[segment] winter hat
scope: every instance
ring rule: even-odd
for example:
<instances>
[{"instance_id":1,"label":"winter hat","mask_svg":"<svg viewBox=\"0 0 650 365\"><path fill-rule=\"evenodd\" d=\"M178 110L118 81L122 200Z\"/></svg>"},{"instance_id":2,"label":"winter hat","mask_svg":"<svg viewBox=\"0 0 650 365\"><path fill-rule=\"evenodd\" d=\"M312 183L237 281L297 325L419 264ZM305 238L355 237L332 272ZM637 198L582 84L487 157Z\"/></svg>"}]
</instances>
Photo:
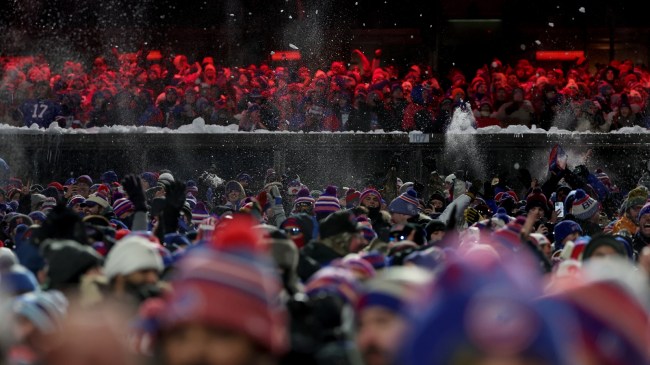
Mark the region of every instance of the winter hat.
<instances>
[{"instance_id":1,"label":"winter hat","mask_svg":"<svg viewBox=\"0 0 650 365\"><path fill-rule=\"evenodd\" d=\"M404 365L428 364L435 365L462 363L473 363L477 360L502 358L531 359L550 364L571 364L567 356L569 339L564 336L572 331L571 322L564 321L565 309L549 301L534 300L539 296L539 281L530 268L512 267L513 262L502 265L489 262L478 265L474 262L451 262L437 275L435 295L426 308L409 311L409 315L417 313L417 322L412 324L413 328L404 340L400 353L395 362ZM526 276L526 280L520 281L519 276Z\"/></svg>"},{"instance_id":2,"label":"winter hat","mask_svg":"<svg viewBox=\"0 0 650 365\"><path fill-rule=\"evenodd\" d=\"M149 187L151 187L155 186L158 179L158 175L152 172L143 172L140 176L141 179L145 181L149 184Z\"/></svg>"},{"instance_id":3,"label":"winter hat","mask_svg":"<svg viewBox=\"0 0 650 365\"><path fill-rule=\"evenodd\" d=\"M581 189L577 189L575 193L575 199L572 206L571 213L578 219L583 220L587 220L593 216L593 215L598 213L600 207L599 202L589 196L585 191Z\"/></svg>"},{"instance_id":4,"label":"winter hat","mask_svg":"<svg viewBox=\"0 0 650 365\"><path fill-rule=\"evenodd\" d=\"M49 266L48 273L49 284L53 288L60 289L80 282L81 277L85 272L94 267L98 267L102 265L103 259L101 255L89 246L82 245L78 242L71 240L59 240L51 239L43 242L42 247L42 254Z\"/></svg>"},{"instance_id":5,"label":"winter hat","mask_svg":"<svg viewBox=\"0 0 650 365\"><path fill-rule=\"evenodd\" d=\"M296 213L288 217L285 221L281 223L280 228L286 232L287 232L291 229L296 229L300 232L295 233L302 233L302 237L295 237L295 235L291 237L295 244L300 248L316 237L318 237L318 224L313 216L303 213Z\"/></svg>"},{"instance_id":6,"label":"winter hat","mask_svg":"<svg viewBox=\"0 0 650 365\"><path fill-rule=\"evenodd\" d=\"M194 196L196 196L198 193L198 189L197 184L196 182L192 180L188 180L187 182L186 180L186 193L190 193Z\"/></svg>"},{"instance_id":7,"label":"winter hat","mask_svg":"<svg viewBox=\"0 0 650 365\"><path fill-rule=\"evenodd\" d=\"M355 216L349 211L339 211L329 215L325 219L320 222L320 238L324 239L344 233L354 233L359 232L360 228Z\"/></svg>"},{"instance_id":8,"label":"winter hat","mask_svg":"<svg viewBox=\"0 0 650 365\"><path fill-rule=\"evenodd\" d=\"M186 195L186 202L189 206L190 209L194 209L197 203L197 199L190 193L188 192Z\"/></svg>"},{"instance_id":9,"label":"winter hat","mask_svg":"<svg viewBox=\"0 0 650 365\"><path fill-rule=\"evenodd\" d=\"M417 193L414 189L410 189L403 193L393 200L389 205L388 209L390 213L395 213L402 214L410 216L415 216L419 214L418 207Z\"/></svg>"},{"instance_id":10,"label":"winter hat","mask_svg":"<svg viewBox=\"0 0 650 365\"><path fill-rule=\"evenodd\" d=\"M113 211L118 218L120 218L123 214L134 211L134 206L132 202L128 199L124 198L123 198L116 200L113 204L112 209L113 207Z\"/></svg>"},{"instance_id":11,"label":"winter hat","mask_svg":"<svg viewBox=\"0 0 650 365\"><path fill-rule=\"evenodd\" d=\"M210 215L208 211L203 202L197 202L196 206L192 209L192 224L196 225L200 224L203 220L209 217Z\"/></svg>"},{"instance_id":12,"label":"winter hat","mask_svg":"<svg viewBox=\"0 0 650 365\"><path fill-rule=\"evenodd\" d=\"M520 236L521 232L527 218L520 216L506 224L503 228L498 229L492 233L492 237L496 243L501 245L495 247L499 253L503 251L500 250L504 248L507 250L512 251L516 251L521 245L521 240Z\"/></svg>"},{"instance_id":13,"label":"winter hat","mask_svg":"<svg viewBox=\"0 0 650 365\"><path fill-rule=\"evenodd\" d=\"M526 212L535 207L538 207L544 210L545 212L548 211L548 200L540 188L536 188L526 197Z\"/></svg>"},{"instance_id":14,"label":"winter hat","mask_svg":"<svg viewBox=\"0 0 650 365\"><path fill-rule=\"evenodd\" d=\"M188 252L177 264L177 274L171 282L173 289L165 299L164 310L160 311L160 323L163 330L184 323L198 323L219 328L223 328L243 334L260 346L276 356L282 354L288 349L287 318L286 310L280 301L281 285L276 268L263 242L260 230L254 229L255 223L248 217L237 215L232 219L222 223L210 242Z\"/></svg>"},{"instance_id":15,"label":"winter hat","mask_svg":"<svg viewBox=\"0 0 650 365\"><path fill-rule=\"evenodd\" d=\"M14 316L20 316L27 319L30 322L42 333L47 334L53 333L62 327L68 307L68 302L65 296L61 292L54 290L44 292L37 292L24 294L15 298L11 305L11 311Z\"/></svg>"},{"instance_id":16,"label":"winter hat","mask_svg":"<svg viewBox=\"0 0 650 365\"><path fill-rule=\"evenodd\" d=\"M93 184L93 180L87 175L80 175L76 180L77 183L84 183L88 185L88 186L92 186Z\"/></svg>"},{"instance_id":17,"label":"winter hat","mask_svg":"<svg viewBox=\"0 0 650 365\"><path fill-rule=\"evenodd\" d=\"M44 201L45 201L46 197L44 195L36 193L37 194L31 194L31 211L34 211L40 209L39 205Z\"/></svg>"},{"instance_id":18,"label":"winter hat","mask_svg":"<svg viewBox=\"0 0 650 365\"><path fill-rule=\"evenodd\" d=\"M84 202L82 205L88 205L88 203L92 203L100 205L103 208L107 208L109 205L109 203L105 197L101 195L95 194L91 194Z\"/></svg>"},{"instance_id":19,"label":"winter hat","mask_svg":"<svg viewBox=\"0 0 650 365\"><path fill-rule=\"evenodd\" d=\"M369 195L376 195L379 201L383 200L381 195L376 189L372 188L365 188L361 193L359 197L359 203L361 204L365 198Z\"/></svg>"},{"instance_id":20,"label":"winter hat","mask_svg":"<svg viewBox=\"0 0 650 365\"><path fill-rule=\"evenodd\" d=\"M314 205L315 201L315 199L311 197L310 192L308 188L303 186L298 192L296 195L296 198L294 202L294 209L295 209L297 205L306 204Z\"/></svg>"},{"instance_id":21,"label":"winter hat","mask_svg":"<svg viewBox=\"0 0 650 365\"><path fill-rule=\"evenodd\" d=\"M529 236L530 241L536 246L539 247L547 245L551 245L551 243L548 238L544 235L540 233L531 233Z\"/></svg>"},{"instance_id":22,"label":"winter hat","mask_svg":"<svg viewBox=\"0 0 650 365\"><path fill-rule=\"evenodd\" d=\"M20 264L15 264L8 268L0 271L0 293L6 294L13 296L35 291L39 291L39 285L33 273Z\"/></svg>"},{"instance_id":23,"label":"winter hat","mask_svg":"<svg viewBox=\"0 0 650 365\"><path fill-rule=\"evenodd\" d=\"M293 180L288 183L287 188L287 194L291 196L295 196L301 189L302 185L300 181L301 180Z\"/></svg>"},{"instance_id":24,"label":"winter hat","mask_svg":"<svg viewBox=\"0 0 650 365\"><path fill-rule=\"evenodd\" d=\"M630 191L624 204L624 207L626 211L635 206L644 206L648 198L648 189L644 186L638 186Z\"/></svg>"},{"instance_id":25,"label":"winter hat","mask_svg":"<svg viewBox=\"0 0 650 365\"><path fill-rule=\"evenodd\" d=\"M35 224L39 224L39 225L46 220L46 214L41 211L33 211L28 215L32 220Z\"/></svg>"},{"instance_id":26,"label":"winter hat","mask_svg":"<svg viewBox=\"0 0 650 365\"><path fill-rule=\"evenodd\" d=\"M640 221L643 216L647 214L650 214L650 203L644 205L642 209L639 211L639 215L638 216L637 221Z\"/></svg>"},{"instance_id":27,"label":"winter hat","mask_svg":"<svg viewBox=\"0 0 650 365\"><path fill-rule=\"evenodd\" d=\"M376 237L377 239L377 233L375 232L369 219L363 216L359 216L361 217L357 217L357 221L361 230L361 232L364 237L368 242L372 242Z\"/></svg>"},{"instance_id":28,"label":"winter hat","mask_svg":"<svg viewBox=\"0 0 650 365\"><path fill-rule=\"evenodd\" d=\"M16 255L13 251L8 248L4 247L0 247L0 271L3 270L8 269L15 264L18 264L18 259Z\"/></svg>"},{"instance_id":29,"label":"winter hat","mask_svg":"<svg viewBox=\"0 0 650 365\"><path fill-rule=\"evenodd\" d=\"M164 268L162 258L157 246L147 239L138 235L132 234L117 242L107 256L103 271L109 280L119 275L126 275L140 270L149 269L154 269L161 273Z\"/></svg>"},{"instance_id":30,"label":"winter hat","mask_svg":"<svg viewBox=\"0 0 650 365\"><path fill-rule=\"evenodd\" d=\"M352 271L345 268L333 266L326 266L318 271L310 278L305 287L305 292L311 299L320 295L331 295L336 297L353 306L357 304L361 290L360 283Z\"/></svg>"},{"instance_id":31,"label":"winter hat","mask_svg":"<svg viewBox=\"0 0 650 365\"><path fill-rule=\"evenodd\" d=\"M369 280L375 276L376 272L373 266L369 262L365 260L358 254L349 254L342 258L333 260L330 264L332 266L344 268L349 270L356 276L358 280L363 281Z\"/></svg>"},{"instance_id":32,"label":"winter hat","mask_svg":"<svg viewBox=\"0 0 650 365\"><path fill-rule=\"evenodd\" d=\"M391 267L381 271L378 275L367 283L366 288L356 308L357 312L360 312L367 308L374 307L380 307L388 310L394 313L402 315L408 312L407 307L415 302L428 285L433 281L433 273L415 266L402 266L400 267Z\"/></svg>"},{"instance_id":33,"label":"winter hat","mask_svg":"<svg viewBox=\"0 0 650 365\"><path fill-rule=\"evenodd\" d=\"M158 182L166 182L169 184L170 184L175 181L173 176L171 173L167 172L160 174L158 178Z\"/></svg>"},{"instance_id":34,"label":"winter hat","mask_svg":"<svg viewBox=\"0 0 650 365\"><path fill-rule=\"evenodd\" d=\"M111 184L115 182L119 182L119 179L117 175L114 170L110 170L103 173L102 172L101 179L100 179L103 183L107 184Z\"/></svg>"},{"instance_id":35,"label":"winter hat","mask_svg":"<svg viewBox=\"0 0 650 365\"><path fill-rule=\"evenodd\" d=\"M77 204L81 204L85 202L85 198L83 196L79 195L74 195L76 196L71 197L68 202L67 205L68 208L72 208L73 207Z\"/></svg>"},{"instance_id":36,"label":"winter hat","mask_svg":"<svg viewBox=\"0 0 650 365\"><path fill-rule=\"evenodd\" d=\"M379 270L385 268L387 265L387 261L385 255L378 251L370 251L368 252L363 252L361 255L362 258L370 263L375 269L375 270Z\"/></svg>"},{"instance_id":37,"label":"winter hat","mask_svg":"<svg viewBox=\"0 0 650 365\"><path fill-rule=\"evenodd\" d=\"M332 213L339 211L341 208L339 201L337 197L337 187L329 185L325 190L322 195L319 196L314 205L314 214L321 219Z\"/></svg>"},{"instance_id":38,"label":"winter hat","mask_svg":"<svg viewBox=\"0 0 650 365\"><path fill-rule=\"evenodd\" d=\"M584 234L580 225L574 221L570 220L565 220L556 224L554 228L555 246L556 249L561 249L562 241L568 236L573 233L579 233L580 235Z\"/></svg>"},{"instance_id":39,"label":"winter hat","mask_svg":"<svg viewBox=\"0 0 650 365\"><path fill-rule=\"evenodd\" d=\"M599 235L594 235L585 248L582 255L582 260L585 261L591 258L596 250L600 247L604 246L608 246L615 250L621 257L627 257L627 254L625 248L622 243L613 236L606 234L597 234Z\"/></svg>"}]
</instances>

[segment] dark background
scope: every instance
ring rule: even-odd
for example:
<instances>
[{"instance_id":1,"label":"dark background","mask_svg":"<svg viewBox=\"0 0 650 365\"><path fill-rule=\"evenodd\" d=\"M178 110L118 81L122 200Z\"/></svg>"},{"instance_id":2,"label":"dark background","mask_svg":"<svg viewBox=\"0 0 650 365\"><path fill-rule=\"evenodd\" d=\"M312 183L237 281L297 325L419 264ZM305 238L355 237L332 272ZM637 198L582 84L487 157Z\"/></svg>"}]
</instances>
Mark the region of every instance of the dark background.
<instances>
[{"instance_id":1,"label":"dark background","mask_svg":"<svg viewBox=\"0 0 650 365\"><path fill-rule=\"evenodd\" d=\"M384 50L384 64L392 63L403 70L413 63L429 64L441 74L456 66L471 76L475 69L497 57L510 64L521 57L533 60L535 50L584 50L592 66L609 62L611 58L631 59L638 64L647 64L649 36L647 18L640 1L558 1L486 0L423 1L407 0L267 0L263 1L241 0L214 1L210 0L153 0L135 1L43 0L13 1L2 0L0 4L0 53L6 55L44 54L55 66L68 58L80 59L89 65L95 56L107 52L113 45L126 52L159 48L165 54L183 53L200 61L206 55L213 56L217 62L230 66L264 62L273 50L288 50L290 43L299 47L303 56L303 63L315 68L328 66L334 58L356 63L351 57L351 49L360 48L371 58L373 50L380 47Z\"/></svg>"}]
</instances>

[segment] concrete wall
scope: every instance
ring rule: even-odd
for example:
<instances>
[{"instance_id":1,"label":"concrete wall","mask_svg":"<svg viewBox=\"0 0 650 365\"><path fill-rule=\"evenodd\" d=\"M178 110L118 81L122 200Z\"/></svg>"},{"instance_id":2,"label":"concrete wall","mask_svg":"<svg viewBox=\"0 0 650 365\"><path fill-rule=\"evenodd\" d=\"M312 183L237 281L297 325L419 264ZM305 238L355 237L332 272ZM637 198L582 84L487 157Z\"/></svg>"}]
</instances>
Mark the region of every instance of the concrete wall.
<instances>
[{"instance_id":1,"label":"concrete wall","mask_svg":"<svg viewBox=\"0 0 650 365\"><path fill-rule=\"evenodd\" d=\"M497 173L515 180L519 169L527 168L534 177L544 178L546 172L549 151L555 143L560 143L569 154L569 162L574 166L582 163L588 150L593 151L586 165L591 169L601 168L621 185L633 184L645 166L645 160L650 159L650 135L614 134L601 135L533 134L412 135L400 134L258 134L65 134L19 134L0 134L0 156L10 164L14 176L28 176L34 181L46 182L87 173L94 177L109 169L113 169L120 175L129 172L151 171L166 168L171 170L184 179L195 177L210 168L228 180L244 170L261 181L267 168L274 167L277 171L297 173L307 185L317 187L331 182L341 186L360 186L370 179L381 179L395 153L401 155L398 175L404 181L424 181L433 169L445 175L458 170L468 171L472 176L487 178Z\"/></svg>"}]
</instances>

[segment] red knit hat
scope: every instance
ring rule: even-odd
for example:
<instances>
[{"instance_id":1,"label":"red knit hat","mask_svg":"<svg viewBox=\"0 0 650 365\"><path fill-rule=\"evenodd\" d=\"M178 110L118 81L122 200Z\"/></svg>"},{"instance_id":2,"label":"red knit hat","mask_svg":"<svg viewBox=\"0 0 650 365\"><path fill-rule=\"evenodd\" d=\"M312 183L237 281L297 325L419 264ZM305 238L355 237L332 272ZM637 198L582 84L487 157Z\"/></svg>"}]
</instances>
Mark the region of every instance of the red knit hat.
<instances>
[{"instance_id":1,"label":"red knit hat","mask_svg":"<svg viewBox=\"0 0 650 365\"><path fill-rule=\"evenodd\" d=\"M261 231L253 229L255 223L250 217L236 216L231 220L218 226L210 244L190 251L178 264L178 274L172 282L173 292L166 299L166 309L161 315L161 323L164 329L187 323L197 323L232 330L243 334L274 355L282 355L288 348L287 313L280 300L281 284L268 253L262 245Z\"/></svg>"}]
</instances>

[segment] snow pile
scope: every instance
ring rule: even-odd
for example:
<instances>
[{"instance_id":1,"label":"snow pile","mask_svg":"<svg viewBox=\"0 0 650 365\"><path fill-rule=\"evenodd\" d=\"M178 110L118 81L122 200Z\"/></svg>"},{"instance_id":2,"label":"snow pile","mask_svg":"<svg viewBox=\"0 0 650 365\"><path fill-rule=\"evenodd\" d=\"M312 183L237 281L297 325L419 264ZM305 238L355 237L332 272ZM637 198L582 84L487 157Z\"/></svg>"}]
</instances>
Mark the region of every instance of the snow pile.
<instances>
[{"instance_id":1,"label":"snow pile","mask_svg":"<svg viewBox=\"0 0 650 365\"><path fill-rule=\"evenodd\" d=\"M79 134L217 134L250 133L239 131L236 124L225 126L206 124L202 118L197 118L191 124L182 126L177 129L139 126L114 126L96 127L85 129L75 129L61 128L57 123L53 123L47 128L41 128L34 124L29 127L17 127L4 124L0 124L0 134L48 134L52 135ZM564 135L575 134L598 134L590 132L574 132L554 127L547 131L535 126L531 128L521 125L513 125L503 128L496 126L492 126L476 129L474 127L476 122L472 113L459 108L457 113L454 113L448 132L452 134L513 134L517 135L530 134L560 134ZM265 134L391 134L395 135L418 134L423 133L419 131L404 132L400 131L386 132L382 129L366 132L356 132L352 131L334 132L327 131L317 132L309 132L271 131L258 129L251 133ZM618 134L649 134L650 130L638 126L633 127L625 127L609 133Z\"/></svg>"}]
</instances>

